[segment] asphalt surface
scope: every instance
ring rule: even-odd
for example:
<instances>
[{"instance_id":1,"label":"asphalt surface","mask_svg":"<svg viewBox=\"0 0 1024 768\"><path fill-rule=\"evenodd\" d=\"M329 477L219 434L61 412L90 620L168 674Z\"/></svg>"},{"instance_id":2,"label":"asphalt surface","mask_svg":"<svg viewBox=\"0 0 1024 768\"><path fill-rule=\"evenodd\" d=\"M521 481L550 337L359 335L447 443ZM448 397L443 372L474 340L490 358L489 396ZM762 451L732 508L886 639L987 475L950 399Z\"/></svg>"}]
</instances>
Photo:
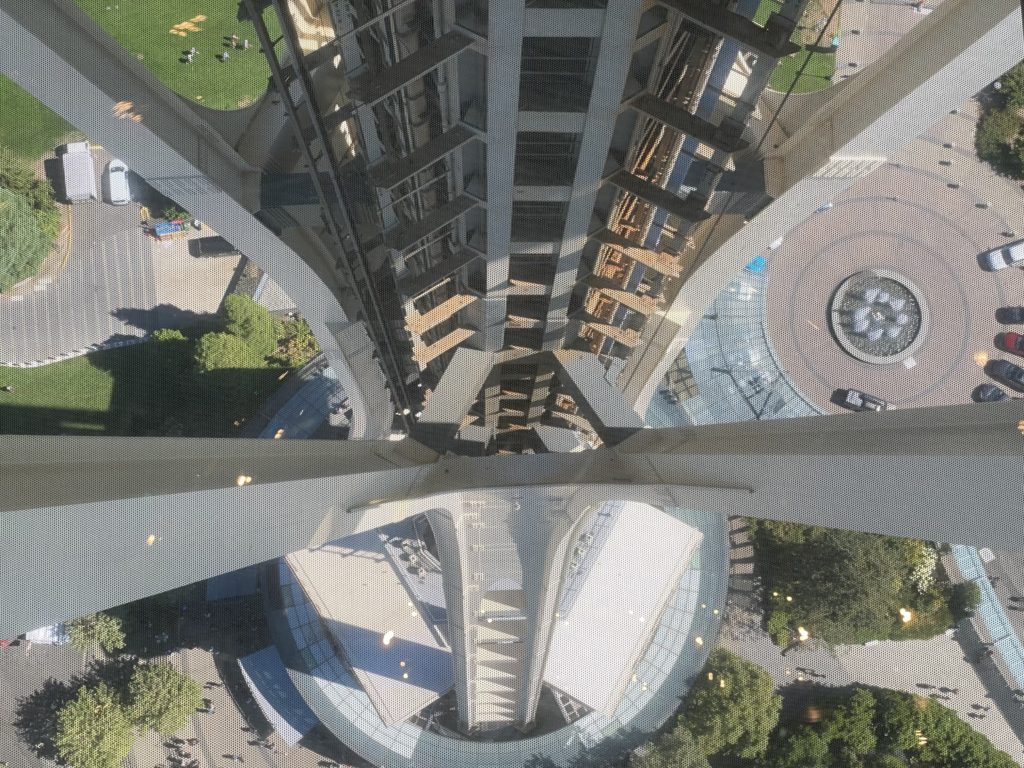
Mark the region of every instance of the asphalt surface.
<instances>
[{"instance_id":1,"label":"asphalt surface","mask_svg":"<svg viewBox=\"0 0 1024 768\"><path fill-rule=\"evenodd\" d=\"M71 210L71 245L66 264L52 280L42 279L28 293L0 296L0 363L17 363L41 361L59 354L126 337L142 336L151 329L153 314L146 312L156 304L151 244L140 226L137 205L113 206L97 201L75 203ZM97 171L104 166L97 155Z\"/></svg>"}]
</instances>

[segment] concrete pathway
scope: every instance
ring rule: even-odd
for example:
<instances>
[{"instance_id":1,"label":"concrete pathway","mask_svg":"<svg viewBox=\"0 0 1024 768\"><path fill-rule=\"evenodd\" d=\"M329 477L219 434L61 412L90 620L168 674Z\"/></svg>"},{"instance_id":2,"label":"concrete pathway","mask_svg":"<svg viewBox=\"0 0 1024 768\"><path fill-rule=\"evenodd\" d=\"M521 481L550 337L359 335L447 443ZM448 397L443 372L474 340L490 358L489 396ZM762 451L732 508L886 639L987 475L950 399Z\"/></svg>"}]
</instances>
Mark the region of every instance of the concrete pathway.
<instances>
[{"instance_id":1,"label":"concrete pathway","mask_svg":"<svg viewBox=\"0 0 1024 768\"><path fill-rule=\"evenodd\" d=\"M922 696L945 696L938 702L957 712L960 717L1024 766L1024 749L1018 735L1024 725L1024 712L1018 707L997 668L990 662L972 663L974 656L982 649L981 642L966 623L959 630L928 640L889 641L857 646L837 646L834 651L813 642L784 653L761 628L761 616L751 569L752 548L742 523L732 520L730 528L730 596L719 642L721 646L765 668L785 695L787 711L799 712L809 704L812 685L839 687L857 683L903 691ZM939 688L954 689L942 693Z\"/></svg>"}]
</instances>

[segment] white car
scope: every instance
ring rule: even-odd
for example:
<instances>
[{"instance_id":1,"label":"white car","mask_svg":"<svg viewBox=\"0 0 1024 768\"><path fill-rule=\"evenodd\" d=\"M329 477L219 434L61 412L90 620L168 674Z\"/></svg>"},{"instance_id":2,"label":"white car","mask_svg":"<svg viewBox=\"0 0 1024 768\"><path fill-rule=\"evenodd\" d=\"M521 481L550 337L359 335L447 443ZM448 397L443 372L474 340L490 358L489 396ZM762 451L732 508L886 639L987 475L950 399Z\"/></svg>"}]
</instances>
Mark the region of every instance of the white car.
<instances>
[{"instance_id":1,"label":"white car","mask_svg":"<svg viewBox=\"0 0 1024 768\"><path fill-rule=\"evenodd\" d=\"M131 197L127 177L127 166L119 160L113 159L107 165L103 179L104 195L108 203L115 205L126 205L131 201Z\"/></svg>"},{"instance_id":2,"label":"white car","mask_svg":"<svg viewBox=\"0 0 1024 768\"><path fill-rule=\"evenodd\" d=\"M992 249L981 254L979 260L983 268L989 271L996 271L1011 266L1024 265L1024 240Z\"/></svg>"}]
</instances>

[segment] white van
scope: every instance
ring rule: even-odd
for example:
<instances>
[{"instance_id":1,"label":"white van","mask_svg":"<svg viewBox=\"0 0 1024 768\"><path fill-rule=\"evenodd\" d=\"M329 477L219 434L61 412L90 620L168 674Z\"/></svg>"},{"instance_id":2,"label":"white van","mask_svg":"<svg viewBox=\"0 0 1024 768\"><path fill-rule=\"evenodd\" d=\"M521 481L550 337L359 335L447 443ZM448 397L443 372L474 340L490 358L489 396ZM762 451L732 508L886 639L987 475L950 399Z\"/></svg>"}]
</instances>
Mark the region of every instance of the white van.
<instances>
[{"instance_id":1,"label":"white van","mask_svg":"<svg viewBox=\"0 0 1024 768\"><path fill-rule=\"evenodd\" d=\"M96 187L95 169L90 144L86 141L69 143L58 149L60 155L66 202L73 203L98 198Z\"/></svg>"},{"instance_id":2,"label":"white van","mask_svg":"<svg viewBox=\"0 0 1024 768\"><path fill-rule=\"evenodd\" d=\"M114 158L107 165L103 178L104 196L107 202L113 205L127 205L131 200L130 191L127 178L127 168L124 163Z\"/></svg>"}]
</instances>

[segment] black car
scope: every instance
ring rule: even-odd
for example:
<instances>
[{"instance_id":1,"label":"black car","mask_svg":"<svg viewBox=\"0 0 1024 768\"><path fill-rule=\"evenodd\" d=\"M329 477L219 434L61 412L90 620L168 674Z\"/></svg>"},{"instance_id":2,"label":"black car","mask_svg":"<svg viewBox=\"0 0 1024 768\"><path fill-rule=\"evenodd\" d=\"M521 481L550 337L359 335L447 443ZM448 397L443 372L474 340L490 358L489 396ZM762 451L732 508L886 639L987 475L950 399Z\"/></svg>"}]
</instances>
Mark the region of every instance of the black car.
<instances>
[{"instance_id":1,"label":"black car","mask_svg":"<svg viewBox=\"0 0 1024 768\"><path fill-rule=\"evenodd\" d=\"M1024 392L1024 369L1006 360L997 359L988 361L985 366L985 372L993 378L1020 392Z\"/></svg>"},{"instance_id":2,"label":"black car","mask_svg":"<svg viewBox=\"0 0 1024 768\"><path fill-rule=\"evenodd\" d=\"M984 383L975 388L972 394L972 399L976 402L997 402L1008 399L1010 396L1003 390L994 384Z\"/></svg>"},{"instance_id":3,"label":"black car","mask_svg":"<svg viewBox=\"0 0 1024 768\"><path fill-rule=\"evenodd\" d=\"M1019 324L1024 323L1024 307L1017 306L1015 307L1004 307L997 309L995 314L998 322L1005 324Z\"/></svg>"},{"instance_id":4,"label":"black car","mask_svg":"<svg viewBox=\"0 0 1024 768\"><path fill-rule=\"evenodd\" d=\"M833 398L835 403L852 411L884 411L888 409L889 405L885 400L872 395L867 394L855 389L840 389L835 392Z\"/></svg>"}]
</instances>

